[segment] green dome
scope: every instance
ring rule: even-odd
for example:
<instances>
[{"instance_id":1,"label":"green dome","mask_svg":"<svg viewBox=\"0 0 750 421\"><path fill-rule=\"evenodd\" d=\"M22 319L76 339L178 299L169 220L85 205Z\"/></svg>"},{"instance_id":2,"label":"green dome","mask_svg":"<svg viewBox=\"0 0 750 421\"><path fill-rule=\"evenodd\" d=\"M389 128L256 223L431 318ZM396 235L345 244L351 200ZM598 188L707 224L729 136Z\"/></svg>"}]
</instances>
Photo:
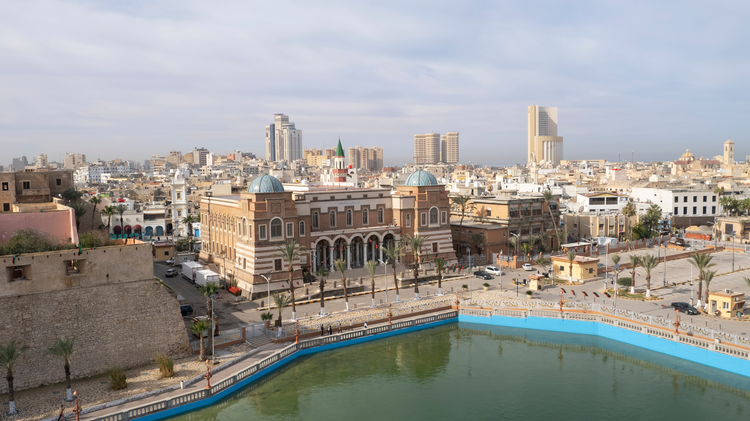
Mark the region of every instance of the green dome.
<instances>
[{"instance_id":1,"label":"green dome","mask_svg":"<svg viewBox=\"0 0 750 421\"><path fill-rule=\"evenodd\" d=\"M250 193L265 193L284 192L284 188L281 182L276 178L271 176L265 175L261 175L252 181L247 190Z\"/></svg>"},{"instance_id":2,"label":"green dome","mask_svg":"<svg viewBox=\"0 0 750 421\"><path fill-rule=\"evenodd\" d=\"M431 173L421 170L419 170L409 175L405 182L405 185L410 186L418 186L437 185L438 183L435 177Z\"/></svg>"}]
</instances>

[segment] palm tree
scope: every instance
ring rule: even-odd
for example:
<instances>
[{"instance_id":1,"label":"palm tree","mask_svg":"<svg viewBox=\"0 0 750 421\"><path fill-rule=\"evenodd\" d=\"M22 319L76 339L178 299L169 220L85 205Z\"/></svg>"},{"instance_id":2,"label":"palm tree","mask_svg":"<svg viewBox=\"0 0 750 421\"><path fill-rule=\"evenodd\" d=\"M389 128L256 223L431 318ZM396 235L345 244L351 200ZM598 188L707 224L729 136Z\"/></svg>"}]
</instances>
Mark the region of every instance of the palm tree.
<instances>
[{"instance_id":1,"label":"palm tree","mask_svg":"<svg viewBox=\"0 0 750 421\"><path fill-rule=\"evenodd\" d=\"M658 258L650 254L640 257L640 263L646 273L646 297L650 297L650 288L651 274L651 270L658 266L659 262Z\"/></svg>"},{"instance_id":2,"label":"palm tree","mask_svg":"<svg viewBox=\"0 0 750 421\"><path fill-rule=\"evenodd\" d=\"M91 223L92 230L93 228L94 230L94 220L97 206L102 202L101 198L97 196L92 196L90 199L90 203L93 204Z\"/></svg>"},{"instance_id":3,"label":"palm tree","mask_svg":"<svg viewBox=\"0 0 750 421\"><path fill-rule=\"evenodd\" d=\"M70 374L70 359L74 352L74 338L59 337L48 349L47 353L63 358L66 381L66 392L67 394L66 401L70 402L73 401Z\"/></svg>"},{"instance_id":4,"label":"palm tree","mask_svg":"<svg viewBox=\"0 0 750 421\"><path fill-rule=\"evenodd\" d=\"M109 234L111 226L111 217L117 213L117 210L112 206L106 206L101 212L101 214L107 216L108 218L107 229L107 233Z\"/></svg>"},{"instance_id":5,"label":"palm tree","mask_svg":"<svg viewBox=\"0 0 750 421\"><path fill-rule=\"evenodd\" d=\"M27 345L20 346L15 340L7 342L6 346L0 345L0 367L7 369L6 378L8 385L9 413L12 415L17 413L14 398L14 390L13 383L14 379L12 370L15 363L20 356L22 352L28 349Z\"/></svg>"},{"instance_id":6,"label":"palm tree","mask_svg":"<svg viewBox=\"0 0 750 421\"><path fill-rule=\"evenodd\" d=\"M567 232L565 231L559 231L561 232L556 232L556 235L558 242L557 250L561 249L561 245L565 243L567 239Z\"/></svg>"},{"instance_id":7,"label":"palm tree","mask_svg":"<svg viewBox=\"0 0 750 421\"><path fill-rule=\"evenodd\" d=\"M371 260L366 262L366 267L368 271L371 276L371 286L372 302L372 306L374 309L375 305L375 276L377 265L377 261L373 260Z\"/></svg>"},{"instance_id":8,"label":"palm tree","mask_svg":"<svg viewBox=\"0 0 750 421\"><path fill-rule=\"evenodd\" d=\"M470 247L475 247L477 250L477 255L481 255L484 248L485 239L483 234L479 233L475 233L477 234L471 234L469 238L469 243Z\"/></svg>"},{"instance_id":9,"label":"palm tree","mask_svg":"<svg viewBox=\"0 0 750 421\"><path fill-rule=\"evenodd\" d=\"M123 205L124 204L120 204L116 206L115 205L115 209L118 214L119 214L120 218L120 222L121 234L124 234L124 230L123 217L124 212L127 211L127 206Z\"/></svg>"},{"instance_id":10,"label":"palm tree","mask_svg":"<svg viewBox=\"0 0 750 421\"><path fill-rule=\"evenodd\" d=\"M701 307L702 295L702 289L703 275L705 270L711 267L715 266L715 264L710 262L714 257L707 253L698 253L687 259L687 260L691 265L695 266L699 273L698 300L698 306Z\"/></svg>"},{"instance_id":11,"label":"palm tree","mask_svg":"<svg viewBox=\"0 0 750 421\"><path fill-rule=\"evenodd\" d=\"M338 259L334 261L334 266L340 273L342 278L342 282L344 291L344 295L347 313L349 311L348 294L346 282L345 271L347 268L346 261L342 259Z\"/></svg>"},{"instance_id":12,"label":"palm tree","mask_svg":"<svg viewBox=\"0 0 750 421\"><path fill-rule=\"evenodd\" d=\"M471 203L471 196L468 194L450 198L451 200L451 205L454 210L460 213L461 217L459 225L459 235L457 241L460 247L461 243L461 239L462 225L467 211L471 210L475 207Z\"/></svg>"},{"instance_id":13,"label":"palm tree","mask_svg":"<svg viewBox=\"0 0 750 421\"><path fill-rule=\"evenodd\" d=\"M190 251L193 252L193 248L192 244L193 240L193 224L201 221L199 215L188 215L182 219L181 223L187 225L188 242Z\"/></svg>"},{"instance_id":14,"label":"palm tree","mask_svg":"<svg viewBox=\"0 0 750 421\"><path fill-rule=\"evenodd\" d=\"M706 294L707 300L705 301L708 301L709 291L709 287L712 280L716 273L716 271L704 270L703 274L703 279L705 283L706 289Z\"/></svg>"},{"instance_id":15,"label":"palm tree","mask_svg":"<svg viewBox=\"0 0 750 421\"><path fill-rule=\"evenodd\" d=\"M207 353L211 355L211 352L215 330L213 326L214 321L213 308L213 296L217 293L218 289L218 285L213 282L207 282L205 285L201 286L199 290L201 294L207 297L207 316L209 323L211 327L211 332L208 336L207 343Z\"/></svg>"},{"instance_id":16,"label":"palm tree","mask_svg":"<svg viewBox=\"0 0 750 421\"><path fill-rule=\"evenodd\" d=\"M324 300L325 278L330 273L322 266L317 270L316 274L320 279L319 283L320 295L320 316L322 317L326 315Z\"/></svg>"},{"instance_id":17,"label":"palm tree","mask_svg":"<svg viewBox=\"0 0 750 421\"><path fill-rule=\"evenodd\" d=\"M555 220L551 207L551 203L553 199L553 196L550 189L548 189L543 192L543 196L544 200L547 204L551 219L555 228L556 235L559 234L559 227L558 229L559 222Z\"/></svg>"},{"instance_id":18,"label":"palm tree","mask_svg":"<svg viewBox=\"0 0 750 421\"><path fill-rule=\"evenodd\" d=\"M447 262L446 262L445 258L441 257L436 257L433 261L438 278L438 291L437 295L442 297L442 277L443 279L442 273L445 266Z\"/></svg>"},{"instance_id":19,"label":"palm tree","mask_svg":"<svg viewBox=\"0 0 750 421\"><path fill-rule=\"evenodd\" d=\"M283 309L290 304L293 303L293 298L289 295L278 293L273 293L272 297L276 306L278 310L278 326L281 326L282 316Z\"/></svg>"},{"instance_id":20,"label":"palm tree","mask_svg":"<svg viewBox=\"0 0 750 421\"><path fill-rule=\"evenodd\" d=\"M641 259L639 256L635 255L629 255L629 257L631 265L631 274L632 272L631 281L631 294L635 294L635 288L634 290L636 275L636 269L641 263Z\"/></svg>"},{"instance_id":21,"label":"palm tree","mask_svg":"<svg viewBox=\"0 0 750 421\"><path fill-rule=\"evenodd\" d=\"M524 260L528 259L533 249L533 245L532 244L528 242L523 242L520 247L524 254Z\"/></svg>"},{"instance_id":22,"label":"palm tree","mask_svg":"<svg viewBox=\"0 0 750 421\"><path fill-rule=\"evenodd\" d=\"M390 261L392 266L393 272L393 281L395 286L396 294L396 303L400 302L398 285L396 271L396 264L397 260L400 255L403 248L403 244L394 242L390 242L382 249L384 253Z\"/></svg>"},{"instance_id":23,"label":"palm tree","mask_svg":"<svg viewBox=\"0 0 750 421\"><path fill-rule=\"evenodd\" d=\"M509 244L514 250L516 258L517 260L518 255L518 251L520 247L520 241L519 237L513 236L508 240Z\"/></svg>"},{"instance_id":24,"label":"palm tree","mask_svg":"<svg viewBox=\"0 0 750 421\"><path fill-rule=\"evenodd\" d=\"M294 266L295 262L299 262L300 259L305 250L304 246L298 246L296 239L287 239L277 247L278 253L287 264L289 273L289 279L290 291L292 302L292 320L296 320L295 290L293 280Z\"/></svg>"},{"instance_id":25,"label":"palm tree","mask_svg":"<svg viewBox=\"0 0 750 421\"><path fill-rule=\"evenodd\" d=\"M84 203L80 202L74 202L70 204L70 206L74 211L75 218L76 222L76 229L79 230L80 226L80 222L81 218L85 215L86 211L86 208Z\"/></svg>"},{"instance_id":26,"label":"palm tree","mask_svg":"<svg viewBox=\"0 0 750 421\"><path fill-rule=\"evenodd\" d=\"M576 257L576 253L575 250L571 249L567 251L566 255L569 261L569 265L570 279L571 283L573 281L572 270L573 265L572 264Z\"/></svg>"},{"instance_id":27,"label":"palm tree","mask_svg":"<svg viewBox=\"0 0 750 421\"><path fill-rule=\"evenodd\" d=\"M618 285L617 281L619 280L619 270L615 268L615 280L613 284L613 290L614 288L616 294ZM618 265L621 259L620 255L616 254L614 254L612 258L612 261L615 266Z\"/></svg>"},{"instance_id":28,"label":"palm tree","mask_svg":"<svg viewBox=\"0 0 750 421\"><path fill-rule=\"evenodd\" d=\"M203 335L205 331L211 328L211 327L207 320L199 320L194 322L189 326L189 330L199 338L200 344L199 361L206 361L207 357L206 349L204 346ZM210 338L213 335L209 335Z\"/></svg>"},{"instance_id":29,"label":"palm tree","mask_svg":"<svg viewBox=\"0 0 750 421\"><path fill-rule=\"evenodd\" d=\"M637 214L635 203L629 202L624 206L622 210L622 214L626 217L628 222L628 226L630 226L631 220L629 219ZM632 241L632 230L630 230L630 241Z\"/></svg>"},{"instance_id":30,"label":"palm tree","mask_svg":"<svg viewBox=\"0 0 750 421\"><path fill-rule=\"evenodd\" d=\"M414 299L417 300L419 299L419 271L421 250L427 237L428 236L423 236L415 235L417 236L406 235L406 242L410 248L414 259L413 267L414 285Z\"/></svg>"}]
</instances>

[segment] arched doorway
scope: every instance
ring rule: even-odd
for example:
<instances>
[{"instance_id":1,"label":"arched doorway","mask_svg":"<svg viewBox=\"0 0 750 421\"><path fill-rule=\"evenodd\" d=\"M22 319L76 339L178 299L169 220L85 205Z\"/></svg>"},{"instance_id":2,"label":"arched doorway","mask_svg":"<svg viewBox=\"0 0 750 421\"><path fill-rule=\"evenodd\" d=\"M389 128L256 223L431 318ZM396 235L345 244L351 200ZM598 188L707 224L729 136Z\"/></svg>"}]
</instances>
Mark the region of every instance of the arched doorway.
<instances>
[{"instance_id":1,"label":"arched doorway","mask_svg":"<svg viewBox=\"0 0 750 421\"><path fill-rule=\"evenodd\" d=\"M164 234L164 228L161 226L157 226L156 229L156 235L159 236L163 236Z\"/></svg>"},{"instance_id":2,"label":"arched doorway","mask_svg":"<svg viewBox=\"0 0 750 421\"><path fill-rule=\"evenodd\" d=\"M373 260L377 261L381 259L380 253L380 241L377 235L373 234L366 239L365 246L365 253L367 257L367 260Z\"/></svg>"},{"instance_id":3,"label":"arched doorway","mask_svg":"<svg viewBox=\"0 0 750 421\"><path fill-rule=\"evenodd\" d=\"M122 231L121 227L118 225L113 227L113 232L115 235L119 235Z\"/></svg>"},{"instance_id":4,"label":"arched doorway","mask_svg":"<svg viewBox=\"0 0 750 421\"><path fill-rule=\"evenodd\" d=\"M170 234L172 234L173 229L173 225L172 223L168 223L166 227L167 232L168 236Z\"/></svg>"},{"instance_id":5,"label":"arched doorway","mask_svg":"<svg viewBox=\"0 0 750 421\"><path fill-rule=\"evenodd\" d=\"M362 236L356 236L351 242L351 247L352 267L363 267L365 262L364 253L364 242Z\"/></svg>"},{"instance_id":6,"label":"arched doorway","mask_svg":"<svg viewBox=\"0 0 750 421\"><path fill-rule=\"evenodd\" d=\"M349 262L347 258L348 254L348 247L349 247L345 238L338 238L334 243L334 261L339 259L344 260L347 264L347 268L351 268Z\"/></svg>"},{"instance_id":7,"label":"arched doorway","mask_svg":"<svg viewBox=\"0 0 750 421\"><path fill-rule=\"evenodd\" d=\"M153 236L153 227L149 226L147 226L145 230L145 235L148 236Z\"/></svg>"},{"instance_id":8,"label":"arched doorway","mask_svg":"<svg viewBox=\"0 0 750 421\"><path fill-rule=\"evenodd\" d=\"M322 239L317 242L315 249L315 269L323 267L330 271L332 259L331 258L332 251L330 241Z\"/></svg>"},{"instance_id":9,"label":"arched doorway","mask_svg":"<svg viewBox=\"0 0 750 421\"><path fill-rule=\"evenodd\" d=\"M128 235L132 234L132 227L130 225L126 225L124 228L124 232L127 236Z\"/></svg>"}]
</instances>

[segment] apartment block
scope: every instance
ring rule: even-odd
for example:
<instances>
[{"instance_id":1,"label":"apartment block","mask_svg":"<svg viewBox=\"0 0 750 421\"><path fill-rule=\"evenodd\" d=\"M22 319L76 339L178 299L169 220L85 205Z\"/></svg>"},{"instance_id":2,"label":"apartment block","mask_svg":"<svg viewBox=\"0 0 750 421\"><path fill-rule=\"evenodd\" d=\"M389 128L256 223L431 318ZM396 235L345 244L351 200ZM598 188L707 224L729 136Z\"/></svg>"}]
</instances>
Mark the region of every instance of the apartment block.
<instances>
[{"instance_id":1,"label":"apartment block","mask_svg":"<svg viewBox=\"0 0 750 421\"><path fill-rule=\"evenodd\" d=\"M441 162L448 164L457 164L459 160L459 132L449 132L441 136Z\"/></svg>"},{"instance_id":2,"label":"apartment block","mask_svg":"<svg viewBox=\"0 0 750 421\"><path fill-rule=\"evenodd\" d=\"M354 168L372 171L381 171L383 166L383 149L375 146L371 148L357 146L352 148L348 148L348 165L350 165Z\"/></svg>"},{"instance_id":3,"label":"apartment block","mask_svg":"<svg viewBox=\"0 0 750 421\"><path fill-rule=\"evenodd\" d=\"M441 155L440 150L440 133L428 133L426 134L416 134L414 137L414 159L416 164L437 164L440 160Z\"/></svg>"}]
</instances>

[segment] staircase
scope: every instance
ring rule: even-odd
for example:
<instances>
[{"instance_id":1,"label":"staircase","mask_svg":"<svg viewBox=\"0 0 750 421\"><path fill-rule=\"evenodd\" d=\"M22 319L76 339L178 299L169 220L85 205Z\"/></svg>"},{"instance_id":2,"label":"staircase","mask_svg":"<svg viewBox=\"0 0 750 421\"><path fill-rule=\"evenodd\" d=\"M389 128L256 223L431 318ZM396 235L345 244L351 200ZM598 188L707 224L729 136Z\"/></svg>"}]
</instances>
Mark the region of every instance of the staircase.
<instances>
[{"instance_id":1,"label":"staircase","mask_svg":"<svg viewBox=\"0 0 750 421\"><path fill-rule=\"evenodd\" d=\"M272 343L271 339L268 336L264 335L260 335L262 336L257 336L245 341L255 348L258 348L264 345Z\"/></svg>"}]
</instances>

